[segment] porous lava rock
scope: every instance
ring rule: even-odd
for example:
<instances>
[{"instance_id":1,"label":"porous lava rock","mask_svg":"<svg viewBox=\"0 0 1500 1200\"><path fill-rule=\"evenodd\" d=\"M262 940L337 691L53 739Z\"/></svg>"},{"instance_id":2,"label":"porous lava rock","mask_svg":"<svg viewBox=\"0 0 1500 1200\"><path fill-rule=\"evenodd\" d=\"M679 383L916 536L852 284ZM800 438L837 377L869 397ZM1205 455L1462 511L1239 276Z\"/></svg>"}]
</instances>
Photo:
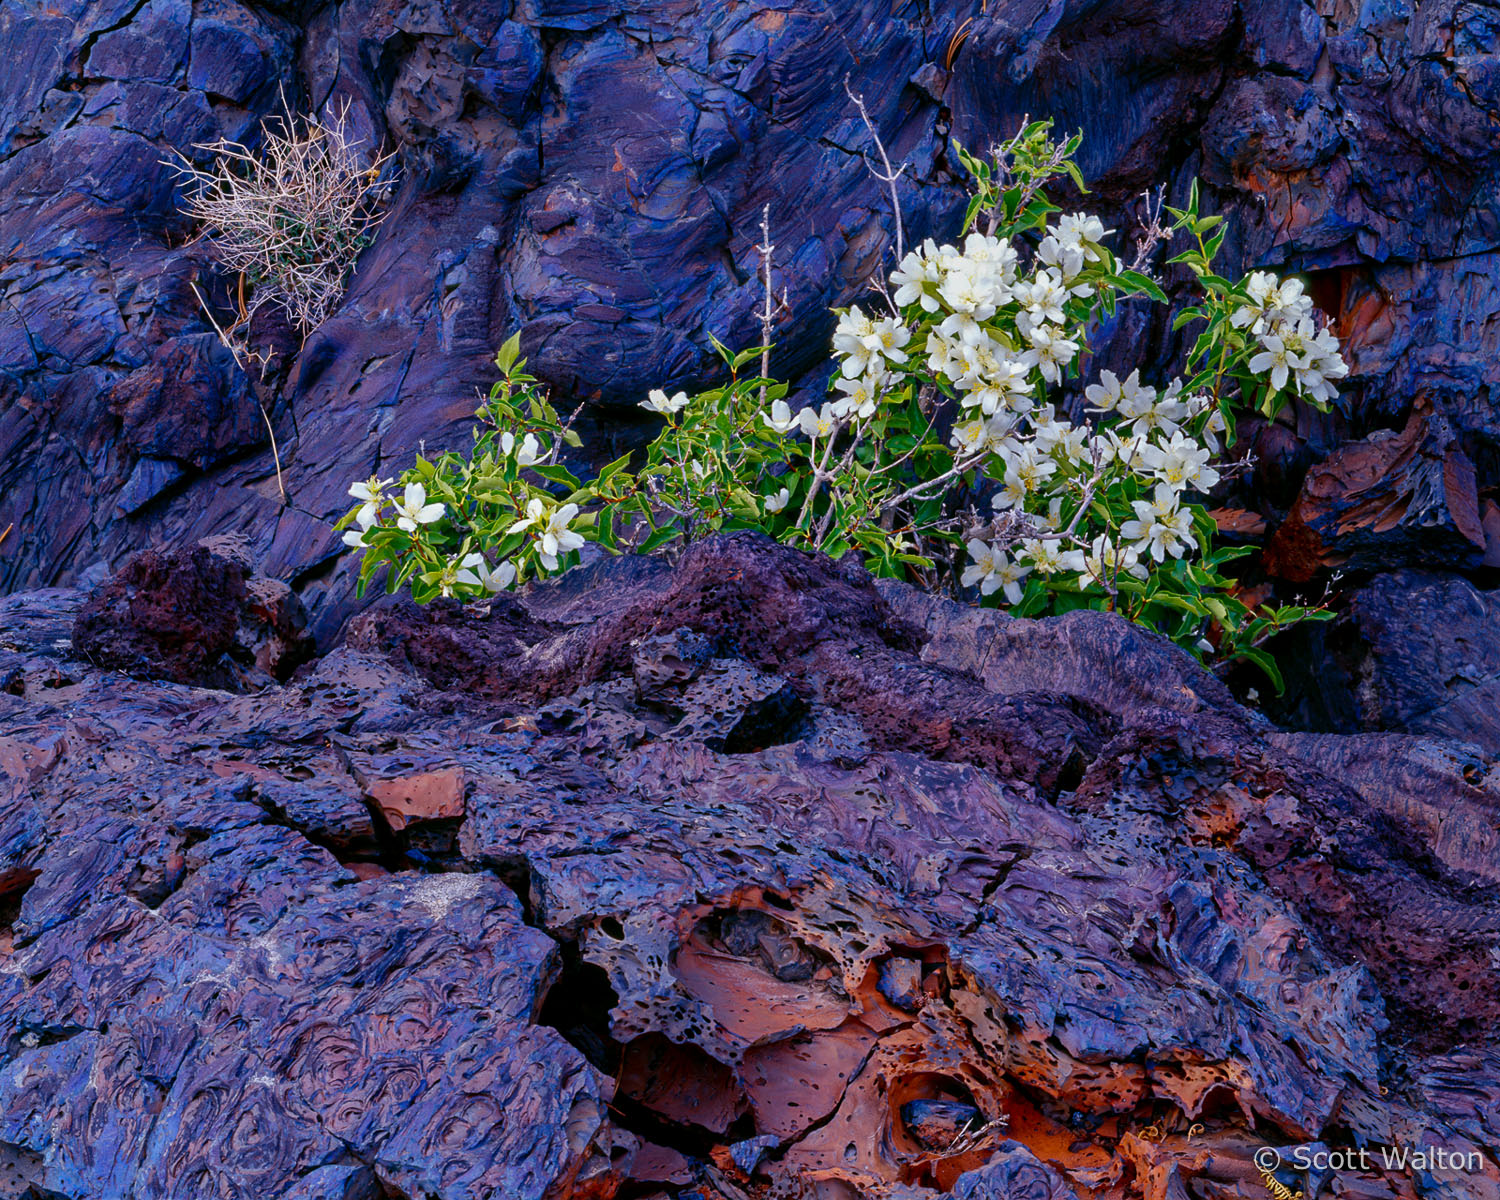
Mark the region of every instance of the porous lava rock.
<instances>
[{"instance_id":1,"label":"porous lava rock","mask_svg":"<svg viewBox=\"0 0 1500 1200\"><path fill-rule=\"evenodd\" d=\"M284 583L252 576L241 548L222 540L214 546L202 544L178 550L147 550L131 557L117 574L99 586L81 607L72 627L71 640L76 653L95 665L185 684L237 688L288 678L313 652L300 599Z\"/></svg>"},{"instance_id":2,"label":"porous lava rock","mask_svg":"<svg viewBox=\"0 0 1500 1200\"><path fill-rule=\"evenodd\" d=\"M78 601L63 589L0 600L0 916L0 1167L35 1195L706 1200L984 1198L1261 1200L1257 1150L1280 1148L1278 1186L1345 1197L1492 1200L1500 1191L1500 990L1495 813L1500 807L1496 760L1436 736L1284 733L1234 701L1183 653L1107 614L1031 623L964 610L744 534L697 544L676 563L613 559L478 612L378 608L337 648L287 683L249 696L133 678L79 661L57 635ZM1373 1147L1370 1167L1299 1175L1295 1149ZM1386 1167L1383 1146L1442 1147L1462 1168ZM471 686L444 663L473 664L477 646L494 656Z\"/></svg>"}]
</instances>

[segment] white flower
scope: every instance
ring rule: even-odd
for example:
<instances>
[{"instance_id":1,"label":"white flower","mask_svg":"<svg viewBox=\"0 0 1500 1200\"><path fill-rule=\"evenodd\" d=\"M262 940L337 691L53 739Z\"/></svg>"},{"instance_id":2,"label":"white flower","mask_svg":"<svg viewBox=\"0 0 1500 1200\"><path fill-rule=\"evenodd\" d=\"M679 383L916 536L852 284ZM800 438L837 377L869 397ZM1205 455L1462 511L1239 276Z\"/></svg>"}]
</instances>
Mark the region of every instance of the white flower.
<instances>
[{"instance_id":1,"label":"white flower","mask_svg":"<svg viewBox=\"0 0 1500 1200\"><path fill-rule=\"evenodd\" d=\"M460 561L452 562L444 574L445 580L481 588L490 593L498 593L514 582L517 573L514 564L506 560L501 560L492 571L486 560L479 552L471 552ZM443 595L451 595L451 589L445 588Z\"/></svg>"},{"instance_id":2,"label":"white flower","mask_svg":"<svg viewBox=\"0 0 1500 1200\"><path fill-rule=\"evenodd\" d=\"M1292 370L1304 368L1307 364L1295 351L1286 338L1274 333L1263 336L1260 340L1262 352L1252 357L1249 363L1250 370L1258 374L1269 373L1273 387L1278 390L1285 389Z\"/></svg>"},{"instance_id":3,"label":"white flower","mask_svg":"<svg viewBox=\"0 0 1500 1200\"><path fill-rule=\"evenodd\" d=\"M352 497L364 501L358 512L357 519L363 529L367 529L376 522L380 508L384 507L385 499L384 490L394 485L392 480L383 480L373 475L367 481L353 483L347 491ZM346 535L345 542L352 545L348 540Z\"/></svg>"},{"instance_id":4,"label":"white flower","mask_svg":"<svg viewBox=\"0 0 1500 1200\"><path fill-rule=\"evenodd\" d=\"M1031 567L1009 559L1004 553L996 555L996 566L990 577L981 586L981 593L989 594L998 589L1003 589L1003 594L1010 603L1015 604L1020 602L1022 595L1022 583L1031 571Z\"/></svg>"},{"instance_id":5,"label":"white flower","mask_svg":"<svg viewBox=\"0 0 1500 1200\"><path fill-rule=\"evenodd\" d=\"M997 308L994 292L986 280L972 269L952 272L939 288L939 296L951 313L938 327L941 333L972 345L982 340L985 335L980 324L994 316Z\"/></svg>"},{"instance_id":6,"label":"white flower","mask_svg":"<svg viewBox=\"0 0 1500 1200\"><path fill-rule=\"evenodd\" d=\"M988 419L984 424L984 442L987 450L998 455L1004 450L1013 448L1017 443L1010 437L1020 420L1012 413L1002 412Z\"/></svg>"},{"instance_id":7,"label":"white flower","mask_svg":"<svg viewBox=\"0 0 1500 1200\"><path fill-rule=\"evenodd\" d=\"M804 408L799 412L797 420L800 428L807 437L815 439L831 436L839 420L831 404L824 403L816 414L810 407Z\"/></svg>"},{"instance_id":8,"label":"white flower","mask_svg":"<svg viewBox=\"0 0 1500 1200\"><path fill-rule=\"evenodd\" d=\"M951 380L955 380L964 374L967 369L966 346L961 342L942 333L940 329L933 329L929 334L926 346L929 364L936 373Z\"/></svg>"},{"instance_id":9,"label":"white flower","mask_svg":"<svg viewBox=\"0 0 1500 1200\"><path fill-rule=\"evenodd\" d=\"M418 482L405 485L403 501L396 503L395 508L398 515L397 526L405 532L415 532L419 525L430 524L441 519L445 512L445 506L441 503L427 504L424 485Z\"/></svg>"},{"instance_id":10,"label":"white flower","mask_svg":"<svg viewBox=\"0 0 1500 1200\"><path fill-rule=\"evenodd\" d=\"M784 434L797 425L797 419L791 412L788 404L783 400L775 400L771 406L771 410L769 414L762 413L762 421L775 432Z\"/></svg>"},{"instance_id":11,"label":"white flower","mask_svg":"<svg viewBox=\"0 0 1500 1200\"><path fill-rule=\"evenodd\" d=\"M1049 576L1066 572L1082 572L1084 568L1084 553L1076 549L1063 551L1057 539L1030 538L1023 541L1021 554L1027 558L1038 573Z\"/></svg>"},{"instance_id":12,"label":"white flower","mask_svg":"<svg viewBox=\"0 0 1500 1200\"><path fill-rule=\"evenodd\" d=\"M896 318L886 318L875 322L873 330L866 338L866 345L887 360L894 363L905 363L908 357L903 348L910 342L911 334L909 329Z\"/></svg>"},{"instance_id":13,"label":"white flower","mask_svg":"<svg viewBox=\"0 0 1500 1200\"><path fill-rule=\"evenodd\" d=\"M1191 528L1191 513L1179 508L1179 494L1166 483L1159 483L1155 489L1153 502L1135 501L1132 506L1137 518L1122 523L1120 536L1135 543L1138 551L1147 552L1159 564L1167 554L1179 559L1187 547L1197 548L1197 542Z\"/></svg>"},{"instance_id":14,"label":"white flower","mask_svg":"<svg viewBox=\"0 0 1500 1200\"><path fill-rule=\"evenodd\" d=\"M541 448L535 436L529 433L521 440L517 449L517 440L512 432L506 431L501 438L501 450L508 457L515 449L517 464L522 467L534 465L542 458Z\"/></svg>"},{"instance_id":15,"label":"white flower","mask_svg":"<svg viewBox=\"0 0 1500 1200\"><path fill-rule=\"evenodd\" d=\"M348 494L353 497L378 506L384 501L384 490L392 486L394 481L380 479L376 476L371 476L367 481L353 483L348 490Z\"/></svg>"},{"instance_id":16,"label":"white flower","mask_svg":"<svg viewBox=\"0 0 1500 1200\"><path fill-rule=\"evenodd\" d=\"M989 595L1000 589L1011 604L1019 603L1022 595L1022 582L1032 569L1012 561L1002 548L985 543L982 539L974 538L965 544L973 563L962 572L961 581L966 588L978 584L982 595Z\"/></svg>"},{"instance_id":17,"label":"white flower","mask_svg":"<svg viewBox=\"0 0 1500 1200\"><path fill-rule=\"evenodd\" d=\"M1059 421L1055 416L1055 405L1049 404L1037 410L1031 416L1034 432L1033 438L1036 448L1043 452L1051 452L1072 430L1071 423L1064 419Z\"/></svg>"},{"instance_id":18,"label":"white flower","mask_svg":"<svg viewBox=\"0 0 1500 1200\"><path fill-rule=\"evenodd\" d=\"M492 570L482 559L480 563L475 569L481 585L489 592L497 593L511 586L516 579L517 571L515 565L507 560L500 560Z\"/></svg>"},{"instance_id":19,"label":"white flower","mask_svg":"<svg viewBox=\"0 0 1500 1200\"><path fill-rule=\"evenodd\" d=\"M961 578L962 587L971 587L992 574L996 565L996 549L981 539L976 538L968 541L965 546L973 563L964 569Z\"/></svg>"},{"instance_id":20,"label":"white flower","mask_svg":"<svg viewBox=\"0 0 1500 1200\"><path fill-rule=\"evenodd\" d=\"M1227 422L1222 411L1216 405L1207 417L1200 435L1204 443L1212 453L1217 454L1221 448L1217 435L1221 433L1227 433Z\"/></svg>"},{"instance_id":21,"label":"white flower","mask_svg":"<svg viewBox=\"0 0 1500 1200\"><path fill-rule=\"evenodd\" d=\"M833 350L841 356L859 356L860 364L853 374L863 373L870 351L865 340L874 332L875 324L856 304L840 315L833 337Z\"/></svg>"},{"instance_id":22,"label":"white flower","mask_svg":"<svg viewBox=\"0 0 1500 1200\"><path fill-rule=\"evenodd\" d=\"M1116 545L1105 533L1095 538L1084 555L1084 572L1093 580L1107 586L1112 584L1119 575L1123 574L1144 579L1148 572L1140 562L1137 550L1131 546Z\"/></svg>"},{"instance_id":23,"label":"white flower","mask_svg":"<svg viewBox=\"0 0 1500 1200\"><path fill-rule=\"evenodd\" d=\"M1216 485L1220 478L1219 473L1208 465L1212 453L1178 430L1166 444L1150 443L1141 449L1141 462L1161 481L1177 488L1187 485L1206 491Z\"/></svg>"},{"instance_id":24,"label":"white flower","mask_svg":"<svg viewBox=\"0 0 1500 1200\"><path fill-rule=\"evenodd\" d=\"M963 257L971 264L982 264L990 272L1005 280L1013 279L1019 254L1008 240L975 231L969 234L964 242Z\"/></svg>"},{"instance_id":25,"label":"white flower","mask_svg":"<svg viewBox=\"0 0 1500 1200\"><path fill-rule=\"evenodd\" d=\"M763 498L764 509L768 513L779 513L785 509L790 499L790 493L788 487L783 487L774 495Z\"/></svg>"},{"instance_id":26,"label":"white flower","mask_svg":"<svg viewBox=\"0 0 1500 1200\"><path fill-rule=\"evenodd\" d=\"M1298 336L1303 348L1303 356L1307 365L1295 371L1297 385L1301 391L1316 402L1329 403L1338 396L1333 381L1347 376L1348 368L1339 351L1337 339L1326 329L1313 334L1310 318L1299 323Z\"/></svg>"},{"instance_id":27,"label":"white flower","mask_svg":"<svg viewBox=\"0 0 1500 1200\"><path fill-rule=\"evenodd\" d=\"M1133 370L1126 380L1120 384L1120 396L1117 408L1121 416L1129 421L1150 414L1156 404L1157 392L1154 387L1141 385L1139 381L1139 370Z\"/></svg>"},{"instance_id":28,"label":"white flower","mask_svg":"<svg viewBox=\"0 0 1500 1200\"><path fill-rule=\"evenodd\" d=\"M896 287L894 303L902 308L918 301L926 312L935 312L939 306L935 291L944 276L938 261L939 250L931 238L925 240L920 249L909 252L890 276L890 283Z\"/></svg>"},{"instance_id":29,"label":"white flower","mask_svg":"<svg viewBox=\"0 0 1500 1200\"><path fill-rule=\"evenodd\" d=\"M1063 369L1072 361L1079 349L1079 343L1059 336L1055 337L1044 329L1036 329L1030 334L1034 346L1022 355L1021 362L1036 367L1047 381L1054 384L1060 383Z\"/></svg>"},{"instance_id":30,"label":"white flower","mask_svg":"<svg viewBox=\"0 0 1500 1200\"><path fill-rule=\"evenodd\" d=\"M527 504L525 517L519 520L507 529L507 535L519 532L536 524L542 520L546 511L546 503L539 497L534 497Z\"/></svg>"},{"instance_id":31,"label":"white flower","mask_svg":"<svg viewBox=\"0 0 1500 1200\"><path fill-rule=\"evenodd\" d=\"M1038 491L1044 482L1056 472L1058 464L1038 454L1033 445L1021 445L1018 450L1003 449L999 452L1005 467L1002 489L992 501L993 507L999 510L1022 506L1030 495Z\"/></svg>"},{"instance_id":32,"label":"white flower","mask_svg":"<svg viewBox=\"0 0 1500 1200\"><path fill-rule=\"evenodd\" d=\"M570 529L569 524L579 511L579 505L572 503L562 505L548 512L545 502L538 497L528 502L526 518L513 525L508 532L515 532L528 527L535 527L539 559L548 571L557 570L559 557L583 546L584 538Z\"/></svg>"},{"instance_id":33,"label":"white flower","mask_svg":"<svg viewBox=\"0 0 1500 1200\"><path fill-rule=\"evenodd\" d=\"M866 378L840 378L835 381L835 388L846 395L832 402L833 414L842 419L853 413L861 419L866 419L872 416L876 410L877 400L877 387Z\"/></svg>"},{"instance_id":34,"label":"white flower","mask_svg":"<svg viewBox=\"0 0 1500 1200\"><path fill-rule=\"evenodd\" d=\"M959 457L964 457L972 453L984 445L986 441L985 423L980 419L956 422L950 435L950 445L959 452Z\"/></svg>"},{"instance_id":35,"label":"white flower","mask_svg":"<svg viewBox=\"0 0 1500 1200\"><path fill-rule=\"evenodd\" d=\"M639 402L639 406L663 415L671 415L680 411L691 402L685 392L679 391L669 398L662 389L651 389L646 400Z\"/></svg>"},{"instance_id":36,"label":"white flower","mask_svg":"<svg viewBox=\"0 0 1500 1200\"><path fill-rule=\"evenodd\" d=\"M1015 289L1015 297L1035 323L1049 322L1062 325L1065 318L1062 306L1069 294L1061 274L1053 268L1045 268L1038 272L1030 284L1019 284Z\"/></svg>"},{"instance_id":37,"label":"white flower","mask_svg":"<svg viewBox=\"0 0 1500 1200\"><path fill-rule=\"evenodd\" d=\"M363 526L359 529L347 529L342 536L342 542L346 547L355 548L361 548L366 545L365 538L369 531L368 526Z\"/></svg>"},{"instance_id":38,"label":"white flower","mask_svg":"<svg viewBox=\"0 0 1500 1200\"><path fill-rule=\"evenodd\" d=\"M461 559L450 560L443 573L440 585L441 595L452 596L454 585L461 584L476 587L480 586L480 580L475 569L484 563L483 556L476 552L471 552Z\"/></svg>"},{"instance_id":39,"label":"white flower","mask_svg":"<svg viewBox=\"0 0 1500 1200\"><path fill-rule=\"evenodd\" d=\"M1095 411L1104 412L1113 411L1118 405L1122 395L1122 386L1118 378L1112 371L1104 370L1100 372L1100 383L1088 386L1085 390L1085 396Z\"/></svg>"},{"instance_id":40,"label":"white flower","mask_svg":"<svg viewBox=\"0 0 1500 1200\"><path fill-rule=\"evenodd\" d=\"M1064 282L1071 281L1081 273L1085 264L1085 250L1080 246L1064 245L1055 235L1050 235L1043 239L1037 250L1037 259L1056 271Z\"/></svg>"},{"instance_id":41,"label":"white flower","mask_svg":"<svg viewBox=\"0 0 1500 1200\"><path fill-rule=\"evenodd\" d=\"M1064 215L1059 219L1054 235L1062 247L1071 249L1075 248L1082 251L1087 261L1095 262L1100 260L1099 248L1103 238L1115 231L1105 229L1098 217L1089 214L1076 213Z\"/></svg>"},{"instance_id":42,"label":"white flower","mask_svg":"<svg viewBox=\"0 0 1500 1200\"><path fill-rule=\"evenodd\" d=\"M1169 435L1176 432L1179 422L1186 413L1185 405L1171 397L1164 397L1161 401L1148 406L1136 417L1131 426L1134 433L1140 436L1145 436L1157 431Z\"/></svg>"}]
</instances>

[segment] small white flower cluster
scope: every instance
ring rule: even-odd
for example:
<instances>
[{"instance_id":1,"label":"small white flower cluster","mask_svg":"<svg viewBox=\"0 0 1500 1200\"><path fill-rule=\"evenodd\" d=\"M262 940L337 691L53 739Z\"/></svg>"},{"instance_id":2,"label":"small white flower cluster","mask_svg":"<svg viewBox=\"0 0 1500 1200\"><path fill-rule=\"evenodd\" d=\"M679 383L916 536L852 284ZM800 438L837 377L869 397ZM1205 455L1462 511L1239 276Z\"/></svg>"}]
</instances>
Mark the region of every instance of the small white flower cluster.
<instances>
[{"instance_id":1,"label":"small white flower cluster","mask_svg":"<svg viewBox=\"0 0 1500 1200\"><path fill-rule=\"evenodd\" d=\"M343 544L354 549L369 549L373 535L386 527L419 538L425 528L436 525L450 515L447 504L429 500L425 484L416 481L405 484L398 498L387 498L387 491L395 486L394 481L375 476L350 486L349 494L362 503L353 516L353 526L343 533ZM526 504L523 516L504 531L506 535L527 531L539 562L548 572L558 569L560 557L583 546L585 539L569 526L581 511L578 503L559 504L535 495ZM466 550L440 558L431 568L439 594L448 598L462 591L495 594L512 586L519 576L517 562L502 558L492 564L484 554ZM498 450L522 469L544 461L546 453L535 433L519 436L507 430L497 438Z\"/></svg>"},{"instance_id":2,"label":"small white flower cluster","mask_svg":"<svg viewBox=\"0 0 1500 1200\"><path fill-rule=\"evenodd\" d=\"M507 535L530 529L537 546L538 556L543 566L549 571L557 570L559 557L582 547L586 539L570 528L570 524L580 513L580 506L574 502L555 506L537 496L528 502L524 517L508 528Z\"/></svg>"},{"instance_id":3,"label":"small white flower cluster","mask_svg":"<svg viewBox=\"0 0 1500 1200\"><path fill-rule=\"evenodd\" d=\"M1313 306L1300 280L1279 281L1268 272L1253 272L1245 284L1251 300L1236 309L1230 320L1235 328L1247 328L1256 339L1262 351L1250 359L1249 368L1259 374L1269 374L1272 384L1279 392L1292 380L1303 395L1325 405L1338 395L1333 382L1347 376L1348 368L1340 353L1337 340L1328 329L1318 330L1313 321Z\"/></svg>"},{"instance_id":4,"label":"small white flower cluster","mask_svg":"<svg viewBox=\"0 0 1500 1200\"><path fill-rule=\"evenodd\" d=\"M1122 381L1110 371L1102 371L1099 382L1084 390L1092 411L1101 415L1098 425L1077 424L1056 415L1052 404L1008 414L1003 435L995 427L995 417L985 424L986 447L995 455L988 472L1001 484L992 502L996 512L1013 514L1036 531L1011 551L1004 540L991 544L976 538L966 544L972 562L961 578L966 587L977 584L984 595L1000 590L1012 604L1020 600L1024 581L1033 571L1048 578L1073 577L1077 585L1111 587L1120 576L1145 578L1151 566L1198 548L1190 510L1184 507L1185 491L1212 489L1221 476L1210 464L1225 426L1222 414L1208 395L1183 396L1180 380L1161 391L1141 383L1137 371ZM1132 476L1150 490L1151 499L1131 501L1132 518L1121 521L1115 538L1080 524L1063 534L1063 505L1077 506L1090 483L1100 492L1124 476ZM955 428L955 444L961 445L968 436L964 424Z\"/></svg>"},{"instance_id":5,"label":"small white flower cluster","mask_svg":"<svg viewBox=\"0 0 1500 1200\"><path fill-rule=\"evenodd\" d=\"M881 398L891 384L897 370L909 361L905 348L911 340L911 332L898 318L873 318L854 305L840 316L833 338L834 349L840 364L832 385L837 397L815 409L807 406L794 415L785 401L777 400L761 418L767 427L782 435L796 429L813 441L830 439L849 425L863 423L875 416Z\"/></svg>"},{"instance_id":6,"label":"small white flower cluster","mask_svg":"<svg viewBox=\"0 0 1500 1200\"><path fill-rule=\"evenodd\" d=\"M367 544L367 535L380 525L387 500L384 492L393 485L393 481L372 476L369 480L352 484L348 490L349 495L363 501L354 518L358 528L344 532L343 541L346 546L357 548ZM447 511L442 503L428 503L425 487L419 481L405 485L401 499L392 501L397 528L408 533L415 533L419 526L431 524L441 520Z\"/></svg>"}]
</instances>

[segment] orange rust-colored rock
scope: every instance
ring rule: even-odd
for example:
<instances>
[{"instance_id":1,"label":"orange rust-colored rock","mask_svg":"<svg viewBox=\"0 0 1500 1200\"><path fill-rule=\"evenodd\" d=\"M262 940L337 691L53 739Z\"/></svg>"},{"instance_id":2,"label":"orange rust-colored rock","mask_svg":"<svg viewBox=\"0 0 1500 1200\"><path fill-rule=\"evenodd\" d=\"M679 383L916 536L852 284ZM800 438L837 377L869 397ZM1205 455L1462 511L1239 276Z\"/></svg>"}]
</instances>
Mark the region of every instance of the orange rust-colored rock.
<instances>
[{"instance_id":1,"label":"orange rust-colored rock","mask_svg":"<svg viewBox=\"0 0 1500 1200\"><path fill-rule=\"evenodd\" d=\"M1417 405L1401 432L1379 431L1358 442L1346 444L1309 471L1296 502L1265 548L1264 565L1273 575L1303 584L1332 569L1371 571L1415 563L1448 569L1481 563L1486 553L1487 536L1481 520L1474 467L1459 445L1447 419L1426 403Z\"/></svg>"},{"instance_id":2,"label":"orange rust-colored rock","mask_svg":"<svg viewBox=\"0 0 1500 1200\"><path fill-rule=\"evenodd\" d=\"M411 823L461 819L464 811L465 774L462 767L452 766L417 774L368 781L364 789L375 802L393 830L402 831Z\"/></svg>"}]
</instances>

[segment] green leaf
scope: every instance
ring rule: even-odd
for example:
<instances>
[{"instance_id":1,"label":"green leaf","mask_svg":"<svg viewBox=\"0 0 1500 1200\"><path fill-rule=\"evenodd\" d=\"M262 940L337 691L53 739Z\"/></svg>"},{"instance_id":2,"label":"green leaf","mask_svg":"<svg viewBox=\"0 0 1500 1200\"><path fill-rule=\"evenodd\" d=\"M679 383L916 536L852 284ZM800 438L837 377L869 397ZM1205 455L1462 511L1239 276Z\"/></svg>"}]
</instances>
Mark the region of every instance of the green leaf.
<instances>
[{"instance_id":1,"label":"green leaf","mask_svg":"<svg viewBox=\"0 0 1500 1200\"><path fill-rule=\"evenodd\" d=\"M1237 659L1243 659L1259 667L1273 685L1277 695L1284 694L1285 684L1279 668L1274 659L1268 652L1257 648L1246 648L1238 651L1233 657Z\"/></svg>"},{"instance_id":2,"label":"green leaf","mask_svg":"<svg viewBox=\"0 0 1500 1200\"><path fill-rule=\"evenodd\" d=\"M639 549L639 553L648 554L663 545L679 537L679 531L674 527L668 526L656 530L646 538Z\"/></svg>"},{"instance_id":3,"label":"green leaf","mask_svg":"<svg viewBox=\"0 0 1500 1200\"><path fill-rule=\"evenodd\" d=\"M508 376L518 360L520 335L519 331L509 338L497 352L495 360L497 366L502 373Z\"/></svg>"},{"instance_id":4,"label":"green leaf","mask_svg":"<svg viewBox=\"0 0 1500 1200\"><path fill-rule=\"evenodd\" d=\"M1127 268L1119 273L1118 279L1133 292L1147 295L1160 303L1166 303L1167 297L1161 288L1148 276L1141 272Z\"/></svg>"}]
</instances>

